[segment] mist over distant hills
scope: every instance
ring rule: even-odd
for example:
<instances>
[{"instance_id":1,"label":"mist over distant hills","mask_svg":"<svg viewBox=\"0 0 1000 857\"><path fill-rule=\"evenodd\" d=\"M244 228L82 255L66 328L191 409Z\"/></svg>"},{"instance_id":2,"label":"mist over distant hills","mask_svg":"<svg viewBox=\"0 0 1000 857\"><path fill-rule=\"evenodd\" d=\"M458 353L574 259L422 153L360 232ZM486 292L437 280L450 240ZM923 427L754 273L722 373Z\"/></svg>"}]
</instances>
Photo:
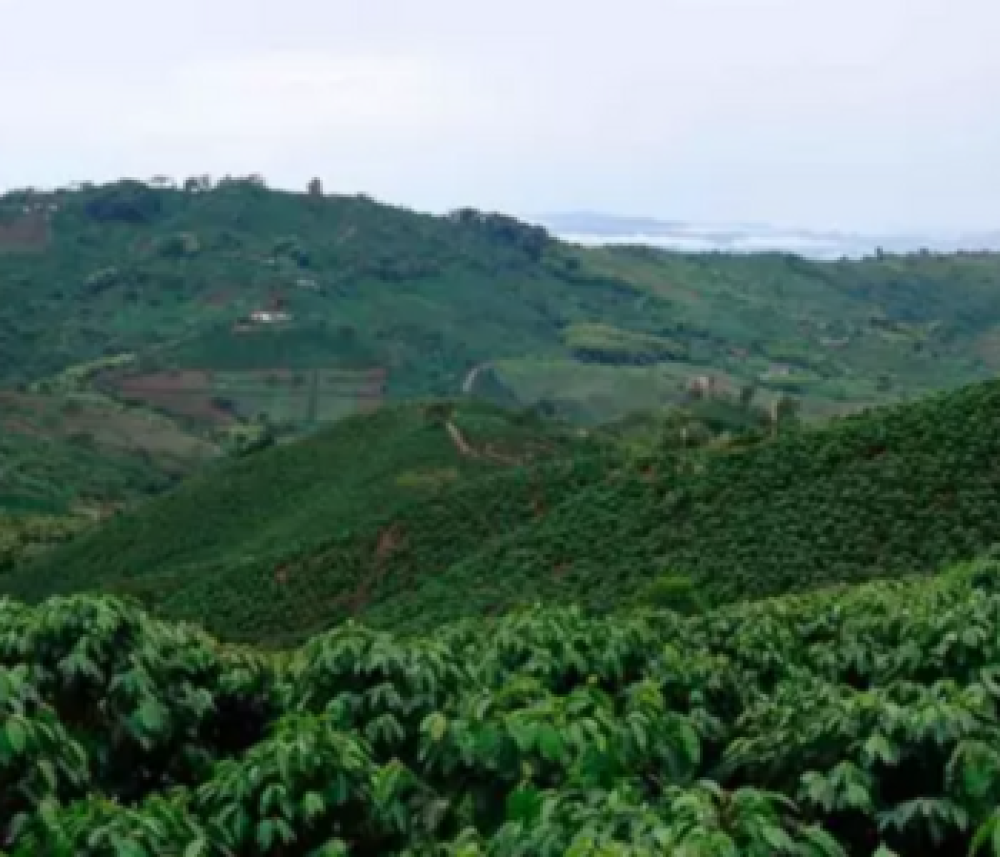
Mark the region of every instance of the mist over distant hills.
<instances>
[{"instance_id":1,"label":"mist over distant hills","mask_svg":"<svg viewBox=\"0 0 1000 857\"><path fill-rule=\"evenodd\" d=\"M943 234L869 234L787 228L755 223L701 224L642 217L620 216L594 212L563 212L533 218L563 240L586 245L617 244L640 244L678 251L748 253L781 251L816 259L860 258L874 254L878 248L890 253L908 253L923 250L942 252L1000 250L1000 230L988 232Z\"/></svg>"}]
</instances>

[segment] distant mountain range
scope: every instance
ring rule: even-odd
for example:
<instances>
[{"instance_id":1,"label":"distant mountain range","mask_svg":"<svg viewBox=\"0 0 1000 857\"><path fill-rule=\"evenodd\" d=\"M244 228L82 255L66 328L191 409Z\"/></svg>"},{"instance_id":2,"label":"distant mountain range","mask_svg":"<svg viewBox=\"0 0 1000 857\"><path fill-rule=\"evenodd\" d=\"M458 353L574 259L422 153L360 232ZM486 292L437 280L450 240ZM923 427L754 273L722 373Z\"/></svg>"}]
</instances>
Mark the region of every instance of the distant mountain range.
<instances>
[{"instance_id":1,"label":"distant mountain range","mask_svg":"<svg viewBox=\"0 0 1000 857\"><path fill-rule=\"evenodd\" d=\"M738 223L724 224L700 224L643 217L618 216L592 212L567 212L540 216L533 219L564 240L585 245L616 244L640 244L681 251L702 252L718 251L735 253L788 252L815 259L859 258L874 254L878 248L890 253L910 253L924 249L935 252L1000 250L1000 231L950 234L866 234L778 227L765 224Z\"/></svg>"}]
</instances>

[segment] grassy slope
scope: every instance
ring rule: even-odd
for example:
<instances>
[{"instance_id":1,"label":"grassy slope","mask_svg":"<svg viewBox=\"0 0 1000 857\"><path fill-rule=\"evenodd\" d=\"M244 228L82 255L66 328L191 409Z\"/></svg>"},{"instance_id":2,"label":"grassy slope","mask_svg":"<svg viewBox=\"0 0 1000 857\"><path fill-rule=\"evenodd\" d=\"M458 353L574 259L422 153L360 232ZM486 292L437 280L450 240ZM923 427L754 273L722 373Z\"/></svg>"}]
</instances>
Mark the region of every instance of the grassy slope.
<instances>
[{"instance_id":1,"label":"grassy slope","mask_svg":"<svg viewBox=\"0 0 1000 857\"><path fill-rule=\"evenodd\" d=\"M4 476L0 486L0 510L34 512L61 515L77 512L98 513L111 507L130 505L142 497L168 487L173 481L198 469L219 452L213 444L183 430L179 425L161 416L93 396L74 394L44 395L0 392L0 455Z\"/></svg>"},{"instance_id":2,"label":"grassy slope","mask_svg":"<svg viewBox=\"0 0 1000 857\"><path fill-rule=\"evenodd\" d=\"M109 353L139 351L154 362L198 368L259 368L262 361L298 368L321 365L382 366L388 368L390 396L455 394L471 367L490 361L510 393L527 404L544 397L583 419L605 418L669 398L693 375L715 372L738 384L762 377L773 363L791 367L790 379L761 382L804 396L815 413L824 413L982 378L1000 367L995 344L1000 323L1000 268L991 256L911 257L824 264L776 254L756 257L679 255L627 248L584 250L559 244L533 245L517 228L426 216L353 197L316 198L230 185L206 194L112 186L56 195L52 247L42 254L0 252L0 381L38 378ZM297 324L285 334L248 344L227 334L234 318L264 303L273 290L285 294ZM651 357L622 346L652 335L677 346L680 359L637 370L621 362ZM573 332L596 330L619 330L614 350L581 348ZM0 207L19 210L20 201L7 197Z\"/></svg>"},{"instance_id":3,"label":"grassy slope","mask_svg":"<svg viewBox=\"0 0 1000 857\"><path fill-rule=\"evenodd\" d=\"M130 351L156 345L159 357L200 365L232 362L233 351L224 334L236 317L262 305L274 290L284 293L297 320L306 326L308 343L284 342L281 357L292 364L325 365L343 360L387 365L395 393L456 392L465 371L483 360L529 352L560 351L559 321L590 321L609 313L621 323L633 325L665 313L665 304L639 312L633 305L637 294L629 285L605 279L563 280L516 243L482 229L346 196L316 200L294 194L230 188L197 195L166 191L152 193L152 210L138 222L96 221L87 211L112 191L99 189L60 197L52 247L45 254L0 255L0 328L7 331L0 365L16 376L50 374L66 365L96 358L104 351ZM178 234L195 235L199 251L178 258L163 255L164 240ZM44 354L37 347L42 335L50 336ZM22 295L31 293L30 312L26 312ZM95 276L110 269L118 271L104 280ZM313 282L310 289L296 285L303 279Z\"/></svg>"},{"instance_id":4,"label":"grassy slope","mask_svg":"<svg viewBox=\"0 0 1000 857\"><path fill-rule=\"evenodd\" d=\"M428 421L422 406L395 407L370 416L351 418L312 438L229 465L208 477L191 481L169 496L55 553L3 582L3 590L36 599L57 591L90 589L138 595L155 603L166 615L203 620L224 635L283 643L363 610L371 599L384 598L409 587L416 576L451 564L485 541L536 515L590 479L601 458L588 441L488 405L468 404L457 409L451 421L480 457L461 456L444 426ZM507 463L516 457L555 461L532 470Z\"/></svg>"},{"instance_id":5,"label":"grassy slope","mask_svg":"<svg viewBox=\"0 0 1000 857\"><path fill-rule=\"evenodd\" d=\"M167 615L202 620L222 636L282 643L359 612L373 623L398 628L426 628L458 616L490 614L533 601L578 602L603 611L640 600L652 580L667 572L693 576L708 598L720 600L921 571L975 555L1000 539L1000 483L995 476L1000 447L1000 384L988 383L923 401L851 417L823 429L801 430L748 450L706 452L682 461L665 454L633 464L598 446L546 440L553 447L543 463L524 469L458 459L444 431L411 408L392 410L373 418L354 419L315 439L236 465L214 479L195 482L134 516L54 553L3 582L2 591L33 599L64 591L88 589L147 594ZM475 445L512 431L509 418L479 407L460 411L456 418Z\"/></svg>"},{"instance_id":6,"label":"grassy slope","mask_svg":"<svg viewBox=\"0 0 1000 857\"><path fill-rule=\"evenodd\" d=\"M1000 540L1000 383L990 382L920 401L850 417L822 429L805 430L742 452L715 454L678 476L667 459L642 472L624 470L616 477L576 494L545 517L501 538L400 598L374 608L370 620L393 625L431 625L448 615L485 613L531 601L579 601L598 609L609 609L636 598L653 577L670 571L695 577L703 591L718 599L770 594L847 580L894 576L935 568L947 562L970 557Z\"/></svg>"},{"instance_id":7,"label":"grassy slope","mask_svg":"<svg viewBox=\"0 0 1000 857\"><path fill-rule=\"evenodd\" d=\"M216 447L162 416L122 406L95 396L75 394L48 395L0 393L0 568L78 532L117 509L131 507L172 486L179 479L201 468L218 453Z\"/></svg>"}]
</instances>

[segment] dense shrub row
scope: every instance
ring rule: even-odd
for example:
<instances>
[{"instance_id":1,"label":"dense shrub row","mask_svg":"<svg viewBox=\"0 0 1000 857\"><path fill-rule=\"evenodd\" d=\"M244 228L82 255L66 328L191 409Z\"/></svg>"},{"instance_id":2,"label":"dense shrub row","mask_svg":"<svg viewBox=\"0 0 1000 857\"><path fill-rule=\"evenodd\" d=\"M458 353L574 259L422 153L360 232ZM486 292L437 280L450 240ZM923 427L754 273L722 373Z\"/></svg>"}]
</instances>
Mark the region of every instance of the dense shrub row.
<instances>
[{"instance_id":1,"label":"dense shrub row","mask_svg":"<svg viewBox=\"0 0 1000 857\"><path fill-rule=\"evenodd\" d=\"M406 641L349 622L284 656L267 656L222 647L193 627L164 624L126 603L89 597L54 600L34 608L0 601L0 842L10 855L275 855L477 855L553 857L560 855L802 855L808 857L965 854L976 843L988 849L999 819L1000 570L988 560L930 581L886 583L736 607L686 619L666 611L596 619L568 609L535 609L499 620L468 622Z\"/></svg>"}]
</instances>

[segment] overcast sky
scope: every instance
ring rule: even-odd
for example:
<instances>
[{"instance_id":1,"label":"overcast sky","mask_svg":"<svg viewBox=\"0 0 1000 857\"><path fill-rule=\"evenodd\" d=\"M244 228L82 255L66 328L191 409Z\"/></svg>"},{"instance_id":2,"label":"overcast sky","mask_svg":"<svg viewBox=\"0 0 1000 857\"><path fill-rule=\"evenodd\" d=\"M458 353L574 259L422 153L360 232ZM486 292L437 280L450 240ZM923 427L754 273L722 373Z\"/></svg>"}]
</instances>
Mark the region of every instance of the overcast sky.
<instances>
[{"instance_id":1,"label":"overcast sky","mask_svg":"<svg viewBox=\"0 0 1000 857\"><path fill-rule=\"evenodd\" d=\"M1000 0L267 0L85 0L0 0L0 187L43 186L124 176L262 173L275 185L300 187L317 174L331 191L359 192L422 209L441 210L464 204L525 214L581 209L704 221L749 221L873 230L1000 228Z\"/></svg>"}]
</instances>

